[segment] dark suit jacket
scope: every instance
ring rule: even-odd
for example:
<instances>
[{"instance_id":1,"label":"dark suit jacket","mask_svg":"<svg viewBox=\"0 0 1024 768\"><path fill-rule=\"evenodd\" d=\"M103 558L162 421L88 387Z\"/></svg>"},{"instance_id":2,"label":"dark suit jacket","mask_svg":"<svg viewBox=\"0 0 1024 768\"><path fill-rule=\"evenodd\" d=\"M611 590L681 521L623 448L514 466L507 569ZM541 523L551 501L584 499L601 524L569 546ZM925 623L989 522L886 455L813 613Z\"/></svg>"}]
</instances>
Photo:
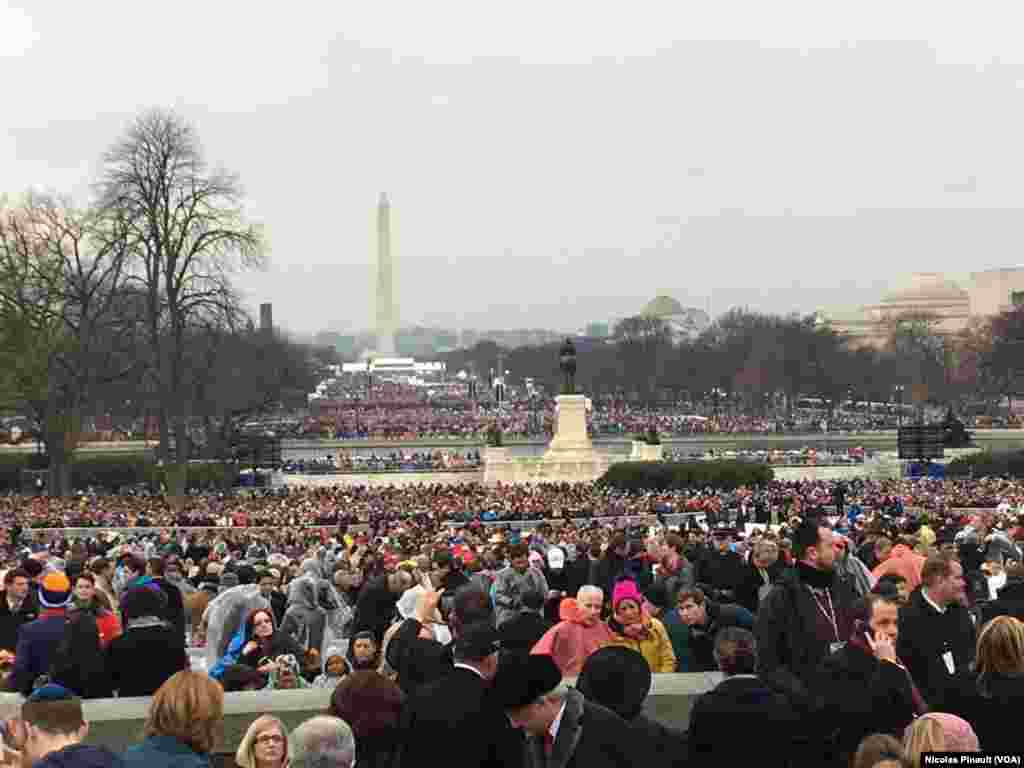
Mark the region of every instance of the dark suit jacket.
<instances>
[{"instance_id":1,"label":"dark suit jacket","mask_svg":"<svg viewBox=\"0 0 1024 768\"><path fill-rule=\"evenodd\" d=\"M1000 675L987 679L977 680L975 686L958 703L947 710L959 715L969 722L973 727L983 750L994 753L1005 752L1020 752L1021 737L1007 722L1007 713L1019 711L1024 702L1024 676L1009 677Z\"/></svg>"},{"instance_id":2,"label":"dark suit jacket","mask_svg":"<svg viewBox=\"0 0 1024 768\"><path fill-rule=\"evenodd\" d=\"M664 764L652 759L652 750L642 730L636 729L613 712L595 703L585 700L582 694L571 688L566 694L565 707L550 757L545 756L543 742L533 735L527 736L525 747L525 768L629 768L633 766L659 766Z\"/></svg>"},{"instance_id":3,"label":"dark suit jacket","mask_svg":"<svg viewBox=\"0 0 1024 768\"><path fill-rule=\"evenodd\" d=\"M863 738L874 733L883 733L902 739L904 728L914 720L915 710L909 673L897 665L880 661L861 648L849 644L825 659L819 669L819 675L813 686L824 706L819 716L823 718L819 733L838 729L833 742L835 749L835 764L848 765Z\"/></svg>"},{"instance_id":4,"label":"dark suit jacket","mask_svg":"<svg viewBox=\"0 0 1024 768\"><path fill-rule=\"evenodd\" d=\"M152 695L170 677L177 672L189 668L189 662L182 634L169 627L156 626L130 628L111 642L107 650L107 670L111 677L111 683L121 697Z\"/></svg>"},{"instance_id":5,"label":"dark suit jacket","mask_svg":"<svg viewBox=\"0 0 1024 768\"><path fill-rule=\"evenodd\" d=\"M788 766L794 756L793 749L799 725L798 717L784 694L770 688L756 676L736 676L727 679L695 701L691 710L688 737L689 757L688 766L722 766L757 765L763 768L770 766Z\"/></svg>"},{"instance_id":6,"label":"dark suit jacket","mask_svg":"<svg viewBox=\"0 0 1024 768\"><path fill-rule=\"evenodd\" d=\"M500 704L492 698L488 683L472 670L456 667L448 676L422 686L407 700L402 716L398 763L404 768L409 768L437 756L439 745L446 745L444 764L448 768L522 768L521 736L513 730Z\"/></svg>"},{"instance_id":7,"label":"dark suit jacket","mask_svg":"<svg viewBox=\"0 0 1024 768\"><path fill-rule=\"evenodd\" d=\"M970 665L975 655L976 630L967 609L957 604L947 607L945 612L940 614L925 601L919 587L912 594L907 605L901 608L899 614L899 632L896 651L899 658L905 662L931 711L946 711L943 707L947 697L956 697L969 678ZM954 673L950 675L942 655L948 651L953 655Z\"/></svg>"},{"instance_id":8,"label":"dark suit jacket","mask_svg":"<svg viewBox=\"0 0 1024 768\"><path fill-rule=\"evenodd\" d=\"M1011 616L1020 620L1024 620L1024 581L1009 580L999 591L996 599L983 604L981 608L981 627L995 617L1004 615Z\"/></svg>"},{"instance_id":9,"label":"dark suit jacket","mask_svg":"<svg viewBox=\"0 0 1024 768\"><path fill-rule=\"evenodd\" d=\"M539 614L531 611L524 610L502 624L498 631L501 639L502 650L511 652L520 651L528 653L553 624Z\"/></svg>"},{"instance_id":10,"label":"dark suit jacket","mask_svg":"<svg viewBox=\"0 0 1024 768\"><path fill-rule=\"evenodd\" d=\"M648 747L648 753L653 762L648 763L649 768L674 768L685 764L688 752L687 738L685 732L666 726L642 712L634 719L627 721L633 730L640 734L644 742Z\"/></svg>"}]
</instances>

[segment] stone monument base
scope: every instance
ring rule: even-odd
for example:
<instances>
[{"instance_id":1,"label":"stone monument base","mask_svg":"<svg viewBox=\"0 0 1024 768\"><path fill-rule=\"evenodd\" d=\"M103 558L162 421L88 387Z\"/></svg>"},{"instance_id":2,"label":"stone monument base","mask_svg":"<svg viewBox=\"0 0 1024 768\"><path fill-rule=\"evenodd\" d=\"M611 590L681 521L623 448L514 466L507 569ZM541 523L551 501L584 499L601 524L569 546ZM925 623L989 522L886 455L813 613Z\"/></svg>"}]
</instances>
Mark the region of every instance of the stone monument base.
<instances>
[{"instance_id":1,"label":"stone monument base","mask_svg":"<svg viewBox=\"0 0 1024 768\"><path fill-rule=\"evenodd\" d=\"M557 398L558 411L555 435L542 458L511 458L505 448L490 448L485 452L484 483L592 482L604 474L612 462L611 458L595 451L587 431L586 420L586 397L582 395L562 395Z\"/></svg>"},{"instance_id":2,"label":"stone monument base","mask_svg":"<svg viewBox=\"0 0 1024 768\"><path fill-rule=\"evenodd\" d=\"M634 440L632 443L632 450L628 460L633 461L661 461L663 458L663 447L661 444L655 445L650 445L643 441L638 441Z\"/></svg>"}]
</instances>

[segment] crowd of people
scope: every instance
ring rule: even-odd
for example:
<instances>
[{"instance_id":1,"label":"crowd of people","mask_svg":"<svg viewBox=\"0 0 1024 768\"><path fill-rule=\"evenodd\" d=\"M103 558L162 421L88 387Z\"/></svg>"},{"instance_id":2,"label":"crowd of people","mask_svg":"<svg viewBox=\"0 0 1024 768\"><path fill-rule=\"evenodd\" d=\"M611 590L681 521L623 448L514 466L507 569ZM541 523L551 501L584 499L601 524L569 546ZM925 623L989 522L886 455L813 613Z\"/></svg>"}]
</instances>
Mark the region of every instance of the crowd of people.
<instances>
[{"instance_id":1,"label":"crowd of people","mask_svg":"<svg viewBox=\"0 0 1024 768\"><path fill-rule=\"evenodd\" d=\"M379 382L369 389L358 383L335 387L332 395L312 400L309 415L296 430L305 435L325 435L339 439L380 439L397 441L430 438L476 439L485 437L497 422L508 436L524 438L550 436L556 421L556 400L538 393L512 392L499 407L493 400L472 398L464 384L450 385L432 393L426 388L390 382ZM856 432L896 428L899 422L896 405L877 405L873 410L842 406L830 411L823 402L798 401L794 408L770 408L771 415L744 412L736 403L684 402L657 405L639 404L619 398L592 398L587 425L593 437L621 438L655 429L664 436L679 437L708 434L758 434Z\"/></svg>"},{"instance_id":2,"label":"crowd of people","mask_svg":"<svg viewBox=\"0 0 1024 768\"><path fill-rule=\"evenodd\" d=\"M282 471L289 474L348 473L372 472L446 471L479 468L483 462L479 450L465 451L440 451L395 450L379 455L375 452L368 455L353 455L343 450L339 454L313 458L288 460L282 466Z\"/></svg>"},{"instance_id":3,"label":"crowd of people","mask_svg":"<svg viewBox=\"0 0 1024 768\"><path fill-rule=\"evenodd\" d=\"M319 415L308 417L302 428L302 434L326 434L337 439L379 439L401 441L430 438L482 439L498 422L506 435L522 438L550 436L554 430L556 414L554 401L519 400L505 404L501 409L467 402L460 406L419 403L414 406L395 408L392 403L344 403L331 408L322 405ZM669 438L709 434L811 434L827 432L862 432L880 429L895 429L899 421L894 417L838 413L829 418L820 413L798 412L788 417L771 417L711 412L704 416L687 407L657 408L619 406L596 403L588 416L588 430L593 438L622 438L654 429Z\"/></svg>"},{"instance_id":4,"label":"crowd of people","mask_svg":"<svg viewBox=\"0 0 1024 768\"><path fill-rule=\"evenodd\" d=\"M41 765L199 765L215 749L224 691L328 689L327 714L290 731L270 712L254 721L234 756L239 767L393 765L416 759L441 744L459 744L444 760L457 766L708 765L754 760L767 765L919 765L922 752L950 750L1017 752L1009 715L1024 696L1024 518L1015 482L992 480L966 490L997 505L968 512L945 505L928 511L884 503L887 494L927 497L943 484L781 485L763 492L793 495L780 524L743 524L744 493L733 494L725 515L689 515L674 525L652 517L581 522L551 518L529 529L472 523L454 528L446 515L414 510L407 494L364 531L345 526L187 529L17 537L6 544L0 615L0 664L5 688L25 697L18 713L4 720L4 744ZM85 744L81 699L151 695L145 741L119 756ZM721 682L697 698L685 722L659 721L644 704L658 674L720 671ZM563 502L585 498L593 490L569 486L554 491ZM332 505L360 504L349 488L328 492ZM649 494L626 504L690 503ZM523 503L538 489L520 488L515 498Z\"/></svg>"},{"instance_id":5,"label":"crowd of people","mask_svg":"<svg viewBox=\"0 0 1024 768\"><path fill-rule=\"evenodd\" d=\"M787 466L807 466L848 465L861 464L874 457L880 452L859 447L853 447L843 450L819 450L810 446L799 449L774 449L770 450L762 449L720 450L695 451L683 449L663 449L663 456L666 461L725 460Z\"/></svg>"},{"instance_id":6,"label":"crowd of people","mask_svg":"<svg viewBox=\"0 0 1024 768\"><path fill-rule=\"evenodd\" d=\"M841 502L853 509L871 509L899 515L908 509L936 513L963 508L1021 509L1024 504L1024 481L1000 478L941 479L913 478L883 480L862 478L846 481L773 481L759 487L734 489L694 488L672 491L626 492L595 483L485 485L480 483L305 487L288 487L255 494L198 494L186 497L179 507L161 495L107 495L90 492L64 498L15 494L0 496L0 521L8 533L21 529L103 527L220 527L368 525L375 528L408 518L436 520L458 525L643 516L706 515L712 524L724 521L740 524L773 522L810 511L819 514Z\"/></svg>"}]
</instances>

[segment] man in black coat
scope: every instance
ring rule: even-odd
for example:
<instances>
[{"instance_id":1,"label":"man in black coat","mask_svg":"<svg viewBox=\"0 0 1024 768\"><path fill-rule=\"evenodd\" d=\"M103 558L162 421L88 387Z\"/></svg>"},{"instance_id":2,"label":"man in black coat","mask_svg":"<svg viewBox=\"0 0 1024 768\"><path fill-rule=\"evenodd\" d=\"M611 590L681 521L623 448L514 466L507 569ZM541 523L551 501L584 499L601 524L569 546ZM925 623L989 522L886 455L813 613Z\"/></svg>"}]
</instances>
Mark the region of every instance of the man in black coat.
<instances>
[{"instance_id":1,"label":"man in black coat","mask_svg":"<svg viewBox=\"0 0 1024 768\"><path fill-rule=\"evenodd\" d=\"M359 596L356 606L352 632L367 631L373 632L379 648L382 644L383 636L395 615L397 602L402 594L413 586L413 576L406 571L400 570L394 573L385 574L366 583Z\"/></svg>"},{"instance_id":2,"label":"man in black coat","mask_svg":"<svg viewBox=\"0 0 1024 768\"><path fill-rule=\"evenodd\" d=\"M405 620L391 638L386 651L387 662L398 674L398 684L406 694L410 695L419 687L447 676L451 672L454 662L453 654L454 644L444 645L431 637L424 637L430 633L430 623L441 598L441 592L433 590L420 594L415 609L415 616ZM452 610L449 616L449 628L454 639L460 636L464 627L480 623L494 624L493 610L488 594L473 584L462 587L456 594Z\"/></svg>"},{"instance_id":3,"label":"man in black coat","mask_svg":"<svg viewBox=\"0 0 1024 768\"><path fill-rule=\"evenodd\" d=\"M932 711L942 711L947 701L956 701L968 683L971 665L975 657L976 630L969 611L963 604L966 600L962 565L955 559L941 555L927 559L923 567L921 586L912 593L908 604L900 611L899 634L896 654L904 661Z\"/></svg>"},{"instance_id":4,"label":"man in black coat","mask_svg":"<svg viewBox=\"0 0 1024 768\"><path fill-rule=\"evenodd\" d=\"M16 648L18 632L21 626L37 618L39 611L37 599L31 592L29 573L19 568L8 571L4 578L4 590L0 598L0 650L13 654Z\"/></svg>"},{"instance_id":5,"label":"man in black coat","mask_svg":"<svg viewBox=\"0 0 1024 768\"><path fill-rule=\"evenodd\" d=\"M695 578L697 584L711 587L718 592L723 600L730 602L735 601L737 591L744 580L745 572L745 565L740 555L730 549L736 534L735 529L724 527L713 530L714 549L707 552L703 558L696 563Z\"/></svg>"},{"instance_id":6,"label":"man in black coat","mask_svg":"<svg viewBox=\"0 0 1024 768\"><path fill-rule=\"evenodd\" d=\"M528 590L520 596L522 607L519 613L504 622L499 629L503 652L521 652L528 653L552 625L542 614L544 606L544 595L534 590Z\"/></svg>"},{"instance_id":7,"label":"man in black coat","mask_svg":"<svg viewBox=\"0 0 1024 768\"><path fill-rule=\"evenodd\" d=\"M161 558L150 558L147 563L147 574L166 596L164 611L162 617L169 623L172 628L184 638L185 634L185 615L182 595L180 589L165 578L165 561Z\"/></svg>"},{"instance_id":8,"label":"man in black coat","mask_svg":"<svg viewBox=\"0 0 1024 768\"><path fill-rule=\"evenodd\" d=\"M444 762L447 768L522 768L522 750L520 737L510 726L499 703L492 696L490 685L497 671L500 640L497 631L487 622L468 626L455 642L453 668L447 676L420 687L409 699L403 709L400 731L399 765L412 765L435 753L439 745L449 745Z\"/></svg>"},{"instance_id":9,"label":"man in black coat","mask_svg":"<svg viewBox=\"0 0 1024 768\"><path fill-rule=\"evenodd\" d=\"M1011 616L1024 622L1024 566L1013 564L1007 568L1007 581L998 591L996 599L983 604L981 608L982 618L980 623L981 627L997 616Z\"/></svg>"},{"instance_id":10,"label":"man in black coat","mask_svg":"<svg viewBox=\"0 0 1024 768\"><path fill-rule=\"evenodd\" d=\"M757 765L762 768L790 766L795 746L803 744L798 716L787 697L754 673L757 665L756 641L750 631L730 626L716 636L716 655L726 679L713 689L697 698L691 710L688 734L688 766L726 766Z\"/></svg>"},{"instance_id":11,"label":"man in black coat","mask_svg":"<svg viewBox=\"0 0 1024 768\"><path fill-rule=\"evenodd\" d=\"M152 695L169 678L177 672L190 668L183 634L169 627L160 614L164 607L162 593L154 583L129 589L122 601L124 615L125 631L111 642L107 648L106 665L113 687L121 697Z\"/></svg>"},{"instance_id":12,"label":"man in black coat","mask_svg":"<svg viewBox=\"0 0 1024 768\"><path fill-rule=\"evenodd\" d=\"M832 531L811 517L803 521L792 533L792 550L798 566L783 575L760 604L754 627L758 651L758 675L772 686L784 691L802 706L811 706L809 686L824 658L839 648L853 630L852 607L857 597L834 571L835 554Z\"/></svg>"},{"instance_id":13,"label":"man in black coat","mask_svg":"<svg viewBox=\"0 0 1024 768\"><path fill-rule=\"evenodd\" d=\"M822 704L820 733L824 734L838 729L832 742L833 752L830 763L848 765L864 737L874 733L883 733L901 739L906 726L927 709L904 664L896 655L895 646L898 635L900 603L896 597L870 594L860 601L855 612L855 629L846 645L823 660L813 687Z\"/></svg>"},{"instance_id":14,"label":"man in black coat","mask_svg":"<svg viewBox=\"0 0 1024 768\"><path fill-rule=\"evenodd\" d=\"M525 749L519 753L524 768L621 768L654 765L650 747L643 733L606 708L588 700L577 690L562 685L562 675L555 661L548 655L511 655L502 659L494 685L494 693L513 726L525 732Z\"/></svg>"}]
</instances>

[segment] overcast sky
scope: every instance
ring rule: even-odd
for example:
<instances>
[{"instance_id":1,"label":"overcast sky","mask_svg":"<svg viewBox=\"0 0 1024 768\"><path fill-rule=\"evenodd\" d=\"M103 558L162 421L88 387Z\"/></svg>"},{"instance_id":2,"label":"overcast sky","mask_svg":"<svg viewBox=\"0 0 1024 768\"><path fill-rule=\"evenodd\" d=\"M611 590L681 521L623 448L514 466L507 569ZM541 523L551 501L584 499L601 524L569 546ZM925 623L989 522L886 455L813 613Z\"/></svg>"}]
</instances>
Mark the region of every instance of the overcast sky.
<instances>
[{"instance_id":1,"label":"overcast sky","mask_svg":"<svg viewBox=\"0 0 1024 768\"><path fill-rule=\"evenodd\" d=\"M152 106L175 107L196 126L210 160L240 173L252 217L265 223L272 247L270 268L241 280L251 305L272 300L277 324L295 331L362 329L371 323L375 201L384 190L392 199L400 322L479 328L542 327L565 329L636 312L656 292L719 313L734 305L785 312L873 302L897 276L912 271L956 271L1020 265L1024 213L1024 55L1021 2L704 2L448 1L254 3L178 0L174 4L0 0L0 191L50 190L85 197L99 157L139 110Z\"/></svg>"}]
</instances>

